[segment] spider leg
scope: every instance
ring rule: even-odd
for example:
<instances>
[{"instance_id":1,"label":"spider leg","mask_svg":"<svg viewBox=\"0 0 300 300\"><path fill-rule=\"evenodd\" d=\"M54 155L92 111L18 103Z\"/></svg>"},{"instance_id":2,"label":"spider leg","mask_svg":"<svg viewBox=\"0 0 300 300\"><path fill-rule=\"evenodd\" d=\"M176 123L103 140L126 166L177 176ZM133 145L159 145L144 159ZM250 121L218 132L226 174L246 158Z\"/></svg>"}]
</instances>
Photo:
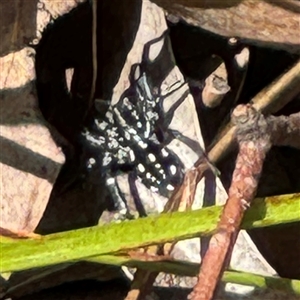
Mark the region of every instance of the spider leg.
<instances>
[{"instance_id":1,"label":"spider leg","mask_svg":"<svg viewBox=\"0 0 300 300\"><path fill-rule=\"evenodd\" d=\"M120 191L115 178L109 175L108 175L106 179L106 185L113 199L115 207L116 210L125 215L126 213L127 207L126 203L121 195Z\"/></svg>"},{"instance_id":2,"label":"spider leg","mask_svg":"<svg viewBox=\"0 0 300 300\"><path fill-rule=\"evenodd\" d=\"M130 214L130 212L127 203L127 202L123 194L120 189L118 184L115 178L108 173L106 179L106 185L109 192L113 200L115 208L116 211L120 213L120 218L121 220L126 219L130 219L134 217Z\"/></svg>"},{"instance_id":3,"label":"spider leg","mask_svg":"<svg viewBox=\"0 0 300 300\"><path fill-rule=\"evenodd\" d=\"M169 133L174 137L172 138L176 138L185 144L190 148L196 153L200 156L199 157L204 159L214 175L218 177L220 176L220 172L209 160L206 153L199 144L195 141L185 136L178 131L176 130L169 129L168 132ZM171 139L170 136L169 139Z\"/></svg>"},{"instance_id":4,"label":"spider leg","mask_svg":"<svg viewBox=\"0 0 300 300\"><path fill-rule=\"evenodd\" d=\"M163 101L160 101L158 115L159 113L159 119L164 121L158 123L158 125L155 131L158 140L166 145L172 141L172 139L176 138L185 144L189 147L196 153L203 157L212 171L218 177L220 173L217 168L210 163L205 152L198 143L180 133L179 131L170 129L168 127L172 120L174 116L176 110L183 102L189 94L189 89L182 94L182 95L170 108L166 113L164 113L163 106ZM184 84L182 84L177 88L172 91L163 97L164 99L180 89Z\"/></svg>"},{"instance_id":5,"label":"spider leg","mask_svg":"<svg viewBox=\"0 0 300 300\"><path fill-rule=\"evenodd\" d=\"M146 217L147 215L147 214L143 205L137 189L135 181L137 177L135 173L136 172L130 172L128 175L128 181L130 189L135 205L140 217Z\"/></svg>"},{"instance_id":6,"label":"spider leg","mask_svg":"<svg viewBox=\"0 0 300 300\"><path fill-rule=\"evenodd\" d=\"M164 115L164 120L163 125L164 123L164 128L167 128L168 126L171 122L174 116L174 114L176 110L183 102L189 94L189 89L182 94L182 95L169 109ZM163 110L161 106L162 112Z\"/></svg>"},{"instance_id":7,"label":"spider leg","mask_svg":"<svg viewBox=\"0 0 300 300\"><path fill-rule=\"evenodd\" d=\"M171 139L172 136L167 136L166 132L168 131L168 127L172 120L174 116L174 114L177 108L181 105L188 95L190 91L186 90L182 95L169 109L166 113L165 113L163 109L163 105L162 100L159 104L158 114L159 116L159 120L163 120L157 122L157 127L155 131L158 140L162 143L166 143L166 141ZM179 86L179 88L175 90L176 91L180 88ZM164 98L166 97L165 95Z\"/></svg>"},{"instance_id":8,"label":"spider leg","mask_svg":"<svg viewBox=\"0 0 300 300\"><path fill-rule=\"evenodd\" d=\"M95 99L94 104L95 108L98 113L103 113L101 114L105 115L105 113L108 109L110 105L110 101L108 101L101 99Z\"/></svg>"},{"instance_id":9,"label":"spider leg","mask_svg":"<svg viewBox=\"0 0 300 300\"><path fill-rule=\"evenodd\" d=\"M155 44L160 41L161 41L166 37L168 36L169 30L167 30L163 32L162 35L148 42L144 45L144 49L142 59L143 62L147 62L149 63L150 50L151 46Z\"/></svg>"},{"instance_id":10,"label":"spider leg","mask_svg":"<svg viewBox=\"0 0 300 300\"><path fill-rule=\"evenodd\" d=\"M196 153L200 155L202 155L203 151L202 147L199 144L199 143L192 139L189 139L191 138L185 136L177 130L172 129L168 129L167 132L169 141L166 142L169 142L175 138L187 145L190 148Z\"/></svg>"}]
</instances>

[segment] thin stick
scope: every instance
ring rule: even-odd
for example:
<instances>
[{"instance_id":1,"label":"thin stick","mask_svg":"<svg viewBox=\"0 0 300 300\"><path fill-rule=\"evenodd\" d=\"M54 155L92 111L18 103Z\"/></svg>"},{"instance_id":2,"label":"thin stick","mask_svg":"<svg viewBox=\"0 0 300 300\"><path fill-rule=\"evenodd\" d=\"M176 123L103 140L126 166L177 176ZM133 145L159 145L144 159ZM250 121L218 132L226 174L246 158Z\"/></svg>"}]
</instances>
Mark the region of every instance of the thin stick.
<instances>
[{"instance_id":1,"label":"thin stick","mask_svg":"<svg viewBox=\"0 0 300 300\"><path fill-rule=\"evenodd\" d=\"M99 0L92 0L92 50L92 64L93 70L91 87L87 112L85 113L88 113L93 104L93 99L95 94L97 77L97 1Z\"/></svg>"},{"instance_id":2,"label":"thin stick","mask_svg":"<svg viewBox=\"0 0 300 300\"><path fill-rule=\"evenodd\" d=\"M264 89L253 98L251 102L256 110L261 112L266 115L275 113L285 106L289 102L297 95L300 93L300 61L298 61L293 67L284 74L277 79L270 85ZM219 161L231 151L234 145L235 128L231 122L225 128L221 134L216 138L217 142L213 145L208 153L208 157L210 161L215 164ZM195 168L199 165L196 163Z\"/></svg>"},{"instance_id":3,"label":"thin stick","mask_svg":"<svg viewBox=\"0 0 300 300\"><path fill-rule=\"evenodd\" d=\"M275 112L291 101L296 94L300 93L300 61L298 61L290 70L261 92L252 101L254 106L259 110L261 109L265 113L273 113ZM184 203L188 203L191 196L195 194L196 186L203 176L203 173L211 167L203 161L201 157L195 164L196 171L195 169L187 172L184 183L176 190L174 192L171 198L167 203L164 211L169 211L178 209ZM236 127L230 123L217 142L208 153L208 158L211 163L216 163L222 158L233 148L235 139ZM126 300L137 299L142 299L141 296L146 294L146 290L154 283L157 274L151 274L154 276L150 276L150 271L141 270L136 273L132 288L135 290L128 294ZM187 187L186 182L190 182ZM148 280L143 279L148 278Z\"/></svg>"},{"instance_id":4,"label":"thin stick","mask_svg":"<svg viewBox=\"0 0 300 300\"><path fill-rule=\"evenodd\" d=\"M226 260L230 257L235 242L237 237L242 219L245 211L250 205L255 196L264 161L267 153L275 141L277 145L286 145L288 141L300 140L300 112L289 117L275 117L271 116L266 118L260 113L255 110L250 104L237 106L232 115L232 122L237 126L236 135L239 146L239 151L233 176L228 198L215 234L212 237L209 244L209 248L203 260L198 278L198 282L190 296L191 300L212 300L217 285L223 273ZM291 134L293 138L287 140L286 136Z\"/></svg>"}]
</instances>

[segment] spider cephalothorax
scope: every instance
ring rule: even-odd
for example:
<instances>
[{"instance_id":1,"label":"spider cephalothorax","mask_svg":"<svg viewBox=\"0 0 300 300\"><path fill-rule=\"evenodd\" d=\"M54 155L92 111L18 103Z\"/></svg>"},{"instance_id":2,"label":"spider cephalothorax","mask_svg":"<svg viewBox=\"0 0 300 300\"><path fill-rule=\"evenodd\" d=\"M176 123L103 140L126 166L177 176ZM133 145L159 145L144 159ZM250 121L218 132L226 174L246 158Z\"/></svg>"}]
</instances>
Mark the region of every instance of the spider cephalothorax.
<instances>
[{"instance_id":1,"label":"spider cephalothorax","mask_svg":"<svg viewBox=\"0 0 300 300\"><path fill-rule=\"evenodd\" d=\"M104 117L95 116L91 125L83 131L83 135L87 141L101 153L101 167L106 178L106 184L116 206L119 211L127 212L127 205L115 178L120 173L125 172L129 173L129 186L137 207L140 201L134 182L137 178L150 190L164 196L168 196L182 181L185 167L177 155L167 146L173 138L180 136L180 134L168 128L172 120L175 111L188 95L188 91L180 92L184 84L180 83L169 92L161 96L160 87L153 86L149 75L143 67L143 63L133 65L129 76L130 86L115 105L109 105ZM164 101L175 93L179 93L179 96L165 112ZM89 163L90 167L97 160L91 159ZM146 211L139 211L142 216Z\"/></svg>"}]
</instances>

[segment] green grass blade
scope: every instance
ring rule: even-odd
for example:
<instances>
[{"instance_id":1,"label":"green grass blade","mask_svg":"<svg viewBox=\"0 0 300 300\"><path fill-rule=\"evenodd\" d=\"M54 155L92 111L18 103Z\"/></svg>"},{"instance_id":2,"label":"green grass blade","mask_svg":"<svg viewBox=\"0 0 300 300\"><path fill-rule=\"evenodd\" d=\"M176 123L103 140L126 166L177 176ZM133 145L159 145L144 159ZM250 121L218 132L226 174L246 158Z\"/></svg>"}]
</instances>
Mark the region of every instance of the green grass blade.
<instances>
[{"instance_id":1,"label":"green grass blade","mask_svg":"<svg viewBox=\"0 0 300 300\"><path fill-rule=\"evenodd\" d=\"M216 227L221 211L222 207L211 207L199 210L187 212L179 212L168 214L163 214L125 222L118 224L111 224L103 226L98 226L48 235L39 240L17 240L1 239L0 246L0 272L9 272L61 263L86 259L96 256L116 254L125 250L155 244L180 240L202 235L210 235ZM300 221L300 194L294 194L262 199L256 199L252 206L246 214L242 227L246 229L292 222Z\"/></svg>"},{"instance_id":2,"label":"green grass blade","mask_svg":"<svg viewBox=\"0 0 300 300\"><path fill-rule=\"evenodd\" d=\"M104 263L109 261L111 264L118 265L125 265L129 267L173 274L181 276L197 276L199 271L200 265L196 263L192 263L184 261L156 261L152 262L146 261L137 261L124 256L100 256L90 259L94 262ZM265 276L244 272L235 271L231 270L232 271L225 271L222 280L224 282L229 282L244 285L252 286L263 289L268 289L279 290L300 295L300 280L295 280L277 277Z\"/></svg>"}]
</instances>

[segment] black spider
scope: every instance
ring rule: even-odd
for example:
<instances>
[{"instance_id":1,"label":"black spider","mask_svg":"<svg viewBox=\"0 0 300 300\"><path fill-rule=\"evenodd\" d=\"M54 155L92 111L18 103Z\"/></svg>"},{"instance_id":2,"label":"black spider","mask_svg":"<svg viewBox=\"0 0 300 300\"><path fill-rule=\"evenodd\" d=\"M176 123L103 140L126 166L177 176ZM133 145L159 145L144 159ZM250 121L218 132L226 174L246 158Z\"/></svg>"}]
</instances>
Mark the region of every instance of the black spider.
<instances>
[{"instance_id":1,"label":"black spider","mask_svg":"<svg viewBox=\"0 0 300 300\"><path fill-rule=\"evenodd\" d=\"M142 63L133 65L129 76L130 86L123 94L118 102L114 105L109 105L105 116L96 115L91 125L83 131L83 135L90 145L97 148L101 154L100 164L103 174L106 178L106 185L113 199L117 210L124 215L129 213L125 198L119 188L115 178L119 173L128 172L130 190L137 208L141 216L146 215L134 181L138 178L147 188L164 196L168 196L182 181L185 167L179 157L166 146L175 138L180 139L196 151L200 150L198 144L177 132L168 128L175 111L186 98L189 92L186 88L183 93L172 105L166 113L163 108L165 99L177 92L183 87L184 83L165 95L161 95L160 88L154 87L147 72L145 54ZM97 167L97 159L91 158L87 164L91 168L93 164ZM102 106L107 102L98 100L98 104Z\"/></svg>"}]
</instances>

